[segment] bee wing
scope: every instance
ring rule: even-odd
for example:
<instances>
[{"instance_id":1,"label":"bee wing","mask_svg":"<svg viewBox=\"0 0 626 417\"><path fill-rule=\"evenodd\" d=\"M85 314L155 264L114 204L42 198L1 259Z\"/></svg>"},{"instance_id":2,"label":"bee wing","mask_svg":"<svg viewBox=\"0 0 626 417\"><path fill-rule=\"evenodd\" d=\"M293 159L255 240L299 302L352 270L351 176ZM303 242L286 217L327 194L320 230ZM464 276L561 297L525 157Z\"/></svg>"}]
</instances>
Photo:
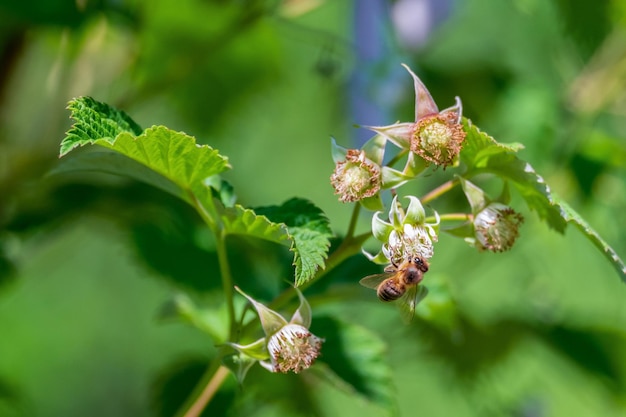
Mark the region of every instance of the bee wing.
<instances>
[{"instance_id":1,"label":"bee wing","mask_svg":"<svg viewBox=\"0 0 626 417\"><path fill-rule=\"evenodd\" d=\"M394 275L394 273L383 273L371 275L365 277L360 280L360 284L368 288L377 289L380 283L386 279Z\"/></svg>"},{"instance_id":2,"label":"bee wing","mask_svg":"<svg viewBox=\"0 0 626 417\"><path fill-rule=\"evenodd\" d=\"M402 318L406 323L410 323L414 316L415 309L418 303L424 299L428 293L428 289L422 285L416 285L407 289L404 295L400 298L399 302Z\"/></svg>"}]
</instances>

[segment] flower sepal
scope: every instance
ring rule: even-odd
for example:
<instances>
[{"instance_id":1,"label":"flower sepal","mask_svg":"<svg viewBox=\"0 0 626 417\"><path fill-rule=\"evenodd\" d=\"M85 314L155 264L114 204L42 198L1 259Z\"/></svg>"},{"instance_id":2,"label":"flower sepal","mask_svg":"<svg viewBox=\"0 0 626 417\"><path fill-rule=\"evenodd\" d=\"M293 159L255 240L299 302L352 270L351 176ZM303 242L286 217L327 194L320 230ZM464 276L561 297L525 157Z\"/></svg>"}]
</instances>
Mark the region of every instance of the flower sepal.
<instances>
[{"instance_id":1,"label":"flower sepal","mask_svg":"<svg viewBox=\"0 0 626 417\"><path fill-rule=\"evenodd\" d=\"M300 299L300 305L288 321L279 314L253 299L238 288L234 287L238 292L248 299L258 313L265 336L257 341L247 345L243 345L235 343L227 343L238 352L229 358L230 367L238 378L243 378L251 365L250 362L258 362L265 368L273 372L285 373L291 371L297 373L311 366L320 353L323 340L311 333L308 329L311 323L312 314L310 306L299 290L295 289Z\"/></svg>"}]
</instances>

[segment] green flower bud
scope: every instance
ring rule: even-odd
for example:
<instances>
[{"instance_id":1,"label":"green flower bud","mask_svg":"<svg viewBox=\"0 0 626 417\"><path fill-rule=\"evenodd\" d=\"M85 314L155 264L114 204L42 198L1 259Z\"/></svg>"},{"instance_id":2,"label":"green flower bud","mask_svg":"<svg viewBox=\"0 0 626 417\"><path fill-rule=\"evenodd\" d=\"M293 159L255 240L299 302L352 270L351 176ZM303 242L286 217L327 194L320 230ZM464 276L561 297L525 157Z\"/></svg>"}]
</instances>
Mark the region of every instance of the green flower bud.
<instances>
[{"instance_id":1,"label":"green flower bud","mask_svg":"<svg viewBox=\"0 0 626 417\"><path fill-rule=\"evenodd\" d=\"M494 252L502 252L510 249L513 245L519 234L519 227L523 221L523 216L515 211L510 207L503 204L495 202L490 204L482 210L475 216L474 223L476 241L477 245L480 249L485 249Z\"/></svg>"}]
</instances>

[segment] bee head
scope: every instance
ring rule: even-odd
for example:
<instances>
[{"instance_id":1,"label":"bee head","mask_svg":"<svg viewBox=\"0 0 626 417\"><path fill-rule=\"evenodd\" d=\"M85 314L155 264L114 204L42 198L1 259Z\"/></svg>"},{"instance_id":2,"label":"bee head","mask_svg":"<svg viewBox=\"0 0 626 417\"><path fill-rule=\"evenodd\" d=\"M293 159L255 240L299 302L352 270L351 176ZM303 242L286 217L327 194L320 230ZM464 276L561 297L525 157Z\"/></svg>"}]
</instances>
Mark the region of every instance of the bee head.
<instances>
[{"instance_id":1,"label":"bee head","mask_svg":"<svg viewBox=\"0 0 626 417\"><path fill-rule=\"evenodd\" d=\"M413 258L413 262L421 271L426 272L428 271L429 267L427 263L420 257L417 256Z\"/></svg>"}]
</instances>

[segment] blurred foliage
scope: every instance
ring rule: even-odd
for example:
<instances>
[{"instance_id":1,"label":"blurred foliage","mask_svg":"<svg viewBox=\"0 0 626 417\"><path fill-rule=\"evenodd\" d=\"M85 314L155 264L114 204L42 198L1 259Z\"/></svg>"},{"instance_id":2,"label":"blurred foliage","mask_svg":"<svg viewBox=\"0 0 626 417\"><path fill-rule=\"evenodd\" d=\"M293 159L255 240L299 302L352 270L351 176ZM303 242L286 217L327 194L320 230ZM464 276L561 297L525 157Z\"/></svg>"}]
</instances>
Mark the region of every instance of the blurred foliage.
<instances>
[{"instance_id":1,"label":"blurred foliage","mask_svg":"<svg viewBox=\"0 0 626 417\"><path fill-rule=\"evenodd\" d=\"M410 120L413 100L410 81L398 64L408 62L443 107L457 95L463 98L465 116L500 141L523 143L522 159L529 160L555 192L564 198L621 254L626 254L626 137L626 8L621 0L593 2L523 0L451 2L450 13L420 46L402 45L387 35L385 53L373 63L356 59L369 46L353 36L353 26L360 25L357 2L339 1L216 1L40 1L24 3L3 0L0 9L0 416L171 415L197 380L215 349L204 335L180 323L156 322L155 317L174 290L186 290L200 303L219 305L219 290L209 277L217 273L213 243L189 208L167 194L130 180L94 173L45 175L58 166L57 148L69 125L66 103L74 96L89 95L123 109L143 126L162 124L191 134L228 156L233 169L226 176L246 206L273 206L296 196L309 198L325 211L336 234L346 231L350 208L337 202L328 181L332 167L328 136L348 144L353 123L368 123L348 110L353 72L368 74L368 99L397 107L393 119ZM397 313L355 283L374 269L363 257L353 257L308 291L316 316L314 332L338 345L333 317L358 326L362 335L381 337L387 344L383 359L392 364L390 393L400 415L621 416L626 403L626 290L602 255L573 228L564 238L544 227L529 211L519 244L507 254L478 253L446 235L438 243L427 280L451 292L453 309L429 295L411 327L402 325ZM241 389L230 378L204 415L379 415L387 413L313 372L286 376L270 374L254 366ZM287 248L234 237L228 241L237 283L259 298L271 300L293 275ZM325 363L347 373L355 371L330 354ZM434 186L427 178L413 188L418 196ZM364 355L362 347L340 346L345 355ZM385 378L362 382L363 392ZM369 219L364 215L358 229L367 231ZM388 32L393 34L392 22L383 17Z\"/></svg>"}]
</instances>

